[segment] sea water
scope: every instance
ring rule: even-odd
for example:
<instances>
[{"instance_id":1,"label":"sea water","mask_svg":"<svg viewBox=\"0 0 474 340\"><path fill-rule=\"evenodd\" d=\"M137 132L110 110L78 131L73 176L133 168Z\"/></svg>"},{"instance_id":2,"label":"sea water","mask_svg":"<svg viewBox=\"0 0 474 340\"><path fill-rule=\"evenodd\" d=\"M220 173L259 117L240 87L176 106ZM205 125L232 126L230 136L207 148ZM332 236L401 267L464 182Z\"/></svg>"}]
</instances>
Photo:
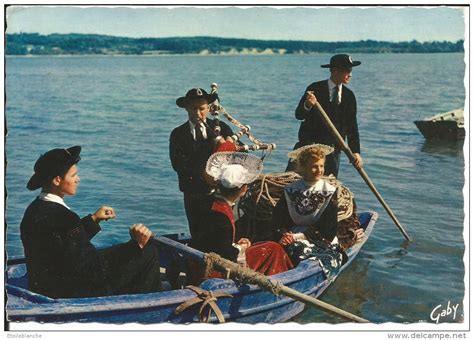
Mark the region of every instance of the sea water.
<instances>
[{"instance_id":1,"label":"sea water","mask_svg":"<svg viewBox=\"0 0 474 340\"><path fill-rule=\"evenodd\" d=\"M153 57L137 56L7 57L6 62L6 187L7 191L6 212L8 257L24 254L18 230L25 209L38 193L26 190L26 184L33 171L33 165L39 155L52 148L82 145L82 159L79 165L81 182L76 196L66 198L66 203L81 215L92 213L103 204L116 209L117 219L102 223L102 230L92 241L99 247L127 241L129 225L143 222L158 234L188 232L181 194L178 189L177 178L169 160L169 136L172 129L186 121L187 113L176 106L175 100L193 86L208 89L213 81L218 83L221 102L228 111L244 124L250 125L255 136L265 142L277 144L277 149L265 158L265 172L281 172L286 168L287 154L296 142L299 123L294 117L294 109L308 84L328 77L329 71L319 67L330 59L330 55L259 56L161 56ZM425 141L412 121L464 106L465 92L463 84L465 66L463 54L357 54L352 56L363 63L354 69L350 88L356 93L362 154L366 172L414 241L408 243L345 156L341 156L340 180L354 192L359 211L374 210L380 214L372 235L354 262L337 279L323 295L323 300L374 322L434 322L432 314L435 307L460 304L456 317L443 317L440 322L463 322L464 275L463 204L464 168L463 143L433 143ZM302 323L317 322L339 322L343 320L308 307L294 321Z\"/></svg>"}]
</instances>

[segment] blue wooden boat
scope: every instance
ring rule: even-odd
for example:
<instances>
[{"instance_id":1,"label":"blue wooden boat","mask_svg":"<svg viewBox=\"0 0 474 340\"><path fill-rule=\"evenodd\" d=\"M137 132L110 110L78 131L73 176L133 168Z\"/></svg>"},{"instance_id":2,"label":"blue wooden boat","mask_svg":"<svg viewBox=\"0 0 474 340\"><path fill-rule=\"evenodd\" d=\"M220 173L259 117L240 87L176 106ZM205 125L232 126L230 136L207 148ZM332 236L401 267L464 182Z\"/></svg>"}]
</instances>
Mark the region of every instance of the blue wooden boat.
<instances>
[{"instance_id":1,"label":"blue wooden boat","mask_svg":"<svg viewBox=\"0 0 474 340\"><path fill-rule=\"evenodd\" d=\"M198 313L200 306L196 305L186 309L179 314L175 314L175 310L179 305L196 297L196 293L186 288L153 293L90 298L52 299L46 296L34 293L27 289L27 274L24 259L14 259L7 262L6 283L7 300L6 307L7 320L11 322L21 322L30 321L50 323L79 322L124 323L135 323L150 324L167 322L181 324L186 323L199 322ZM222 297L218 299L217 304L227 322L253 323L276 323L288 321L304 310L304 304L285 296L277 296L253 284L243 284L227 279L208 279L199 286L202 290L214 292L215 296L219 293L231 294L233 297ZM326 276L316 260L303 260L295 269L269 277L286 286L317 298L332 282ZM187 258L202 259L203 253L186 246L183 241L179 242L166 237L155 237L155 241L162 245L161 266L166 267L173 258ZM339 273L349 266L367 240L371 233L378 215L374 212L364 212L358 215L361 224L365 229L365 237L347 251L348 260L341 268ZM217 316L212 315L208 321L218 323Z\"/></svg>"}]
</instances>

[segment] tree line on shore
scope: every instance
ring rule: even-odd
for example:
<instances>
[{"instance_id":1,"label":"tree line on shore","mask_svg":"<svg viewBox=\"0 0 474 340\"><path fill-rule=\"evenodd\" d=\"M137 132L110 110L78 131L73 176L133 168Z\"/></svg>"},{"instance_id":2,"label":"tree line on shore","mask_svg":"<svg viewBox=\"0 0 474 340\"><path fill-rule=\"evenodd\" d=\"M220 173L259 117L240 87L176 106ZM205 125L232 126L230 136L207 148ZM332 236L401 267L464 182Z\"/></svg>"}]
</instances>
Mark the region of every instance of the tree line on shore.
<instances>
[{"instance_id":1,"label":"tree line on shore","mask_svg":"<svg viewBox=\"0 0 474 340\"><path fill-rule=\"evenodd\" d=\"M205 37L138 38L120 37L90 34L58 34L42 35L35 33L17 33L6 35L6 55L54 55L113 54L127 54L132 55L155 54L295 54L318 53L444 53L464 51L464 40L453 42L443 41L419 42L415 40L403 42L393 42L369 40L337 42L283 40L262 40L231 38Z\"/></svg>"}]
</instances>

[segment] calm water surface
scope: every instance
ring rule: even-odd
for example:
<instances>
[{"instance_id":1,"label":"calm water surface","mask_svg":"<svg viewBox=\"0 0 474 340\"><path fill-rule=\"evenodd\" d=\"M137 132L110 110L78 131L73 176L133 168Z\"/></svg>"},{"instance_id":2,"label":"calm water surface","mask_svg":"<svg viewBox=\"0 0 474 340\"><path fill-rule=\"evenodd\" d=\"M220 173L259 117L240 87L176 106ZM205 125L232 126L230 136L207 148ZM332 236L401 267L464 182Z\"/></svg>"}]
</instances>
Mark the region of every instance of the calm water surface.
<instances>
[{"instance_id":1,"label":"calm water surface","mask_svg":"<svg viewBox=\"0 0 474 340\"><path fill-rule=\"evenodd\" d=\"M80 169L81 183L77 196L67 198L67 203L83 216L106 204L116 208L118 219L103 224L103 231L94 238L94 245L104 246L127 240L131 223L144 222L157 233L188 232L182 197L168 157L168 141L171 130L186 120L186 113L175 105L175 99L192 87L209 87L210 82L217 82L222 103L228 111L245 124L249 124L258 138L279 146L265 161L265 172L282 172L286 165L286 155L296 141L299 122L294 119L294 109L306 86L313 81L327 78L328 71L318 66L329 61L330 55L294 56L199 57L195 56L129 57L64 57L6 58L6 117L8 132L6 143L7 166L6 183L8 194L6 210L8 256L23 255L19 233L19 225L25 209L38 193L28 191L25 186L38 156L51 148L78 145L83 147ZM357 94L362 153L367 173L414 241L408 244L358 174L342 155L340 178L355 194L360 210L376 210L380 216L373 234L355 261L323 295L323 300L375 322L408 322L429 321L431 311L439 304L462 303L464 296L463 186L465 168L462 143L427 143L413 124L414 120L464 106L463 80L465 68L462 54L407 54L369 55L361 54L352 56L363 63L353 71L353 80L349 86ZM342 320L309 308L294 320L301 323L318 322L338 322ZM462 314L455 318L443 318L445 322L463 322Z\"/></svg>"}]
</instances>

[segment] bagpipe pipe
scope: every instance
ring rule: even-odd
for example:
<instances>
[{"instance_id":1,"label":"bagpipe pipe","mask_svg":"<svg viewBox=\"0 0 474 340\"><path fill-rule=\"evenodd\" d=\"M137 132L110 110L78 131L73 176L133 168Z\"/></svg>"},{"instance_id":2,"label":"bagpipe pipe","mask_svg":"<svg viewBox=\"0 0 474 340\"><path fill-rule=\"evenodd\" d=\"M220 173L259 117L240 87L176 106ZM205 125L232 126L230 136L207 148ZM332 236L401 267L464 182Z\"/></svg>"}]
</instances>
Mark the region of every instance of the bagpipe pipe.
<instances>
[{"instance_id":1,"label":"bagpipe pipe","mask_svg":"<svg viewBox=\"0 0 474 340\"><path fill-rule=\"evenodd\" d=\"M216 151L237 151L241 152L262 150L263 151L270 152L276 148L276 144L272 143L265 143L254 137L251 132L251 127L248 125L244 125L230 115L220 103L218 95L218 85L215 83L211 83L211 94L216 94L217 96L216 100L212 103L210 103L210 113L216 121L216 124L214 128L210 130L214 133L214 137L216 142ZM220 121L219 116L221 112L228 121L239 129L236 133L229 137L225 138L221 135L221 128L219 122ZM244 143L240 140L245 134L252 144L250 145ZM208 128L207 123L203 122Z\"/></svg>"}]
</instances>

